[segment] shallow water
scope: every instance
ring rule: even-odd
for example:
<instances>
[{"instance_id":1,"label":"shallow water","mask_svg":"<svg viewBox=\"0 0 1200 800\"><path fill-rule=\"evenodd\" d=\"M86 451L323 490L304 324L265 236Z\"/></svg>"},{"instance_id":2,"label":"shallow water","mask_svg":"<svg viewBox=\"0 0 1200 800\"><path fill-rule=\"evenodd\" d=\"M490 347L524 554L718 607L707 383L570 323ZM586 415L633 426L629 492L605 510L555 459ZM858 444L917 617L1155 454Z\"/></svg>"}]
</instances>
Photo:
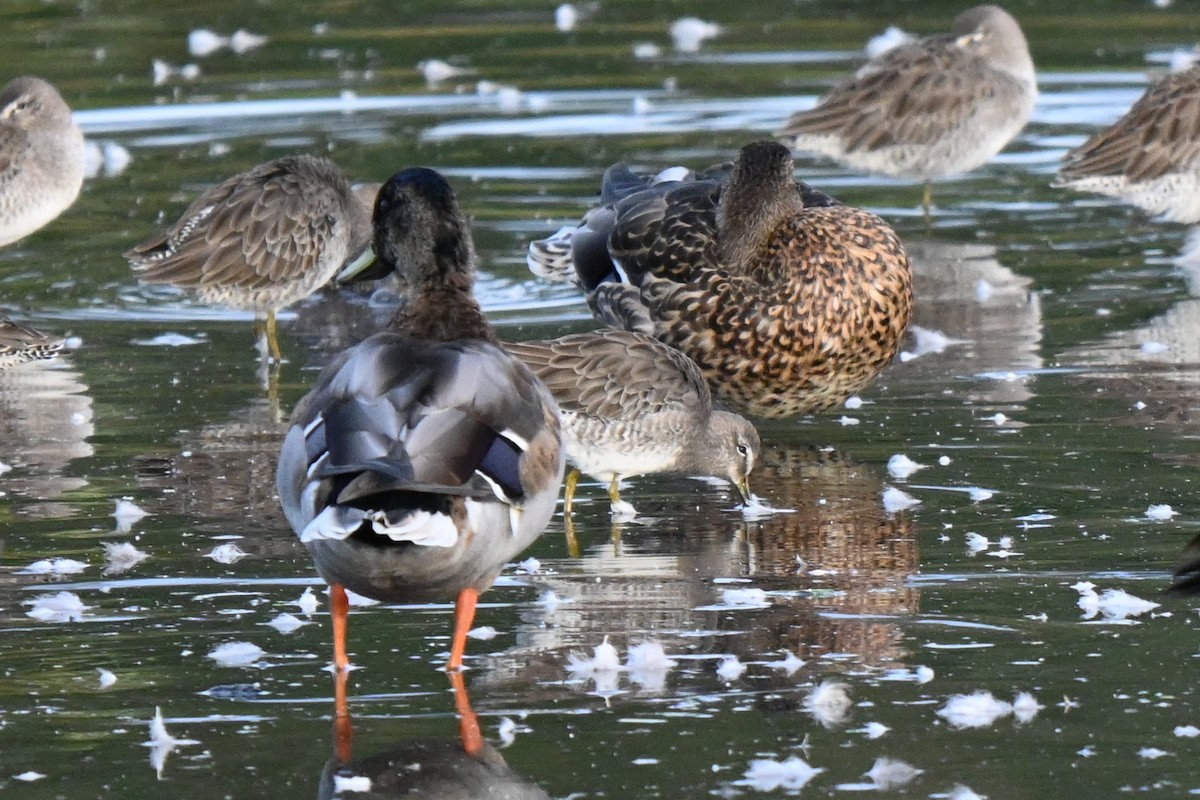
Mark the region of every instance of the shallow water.
<instances>
[{"instance_id":1,"label":"shallow water","mask_svg":"<svg viewBox=\"0 0 1200 800\"><path fill-rule=\"evenodd\" d=\"M1061 153L1126 110L1173 48L1191 47L1196 25L1185 10L1112 2L1077 18L1072 4L1012 6L1030 37L1043 88L1033 123L991 166L936 186L933 223L921 219L920 188L801 157L797 167L808 182L887 217L906 240L917 272L917 324L958 342L892 366L854 408L761 428L768 447L752 488L781 513L746 520L726 488L695 480L637 479L625 494L640 512L633 522L611 523L603 487L587 484L572 527L579 554L571 555L561 515L529 553L540 565L509 569L478 615L498 635L470 642L467 683L489 740L499 747L502 718L518 723L514 743L500 749L517 783L559 797L757 795L766 785L745 780L754 759L800 756L819 769L804 792L828 795L861 790L877 757L898 758L924 771L905 785L911 795L936 796L961 783L991 798L1139 794L1174 797L1198 788L1196 742L1174 728L1196 724L1197 603L1160 595L1181 548L1196 531L1195 477L1200 372L1194 275L1176 263L1187 233L1102 200L1048 188ZM282 316L285 363L277 404L263 393L248 315L204 307L182 293L137 285L120 254L220 178L287 151L326 151L355 176L376 181L414 163L445 171L472 215L485 272L479 295L510 338L587 328L587 311L568 287L542 285L524 269L525 243L575 219L594 194L602 168L620 158L650 168L720 162L813 100L860 57L862 42L893 22L920 32L941 29L958 6L811 2L669 6L605 1L571 34L554 31L552 6L481 2L462 12L432 4L350 3L160 4L151 16L131 2L30 2L0 10L0 74L41 73L60 86L90 138L126 147L133 160L121 174L92 178L76 206L51 226L0 253L0 309L81 342L63 358L0 373L0 556L0 789L30 797L143 796L167 783L172 797L272 797L314 793L330 754L330 638L321 585L271 494L282 418L327 358L387 317L360 298L321 296ZM358 608L350 619L356 760L457 735L450 685L439 669L448 648L450 606ZM654 638L677 663L664 675L625 672L579 679L566 666L608 637L624 658L630 645ZM979 691L1008 702L1027 691L1043 706L1028 722L1009 714L980 729L959 729L938 714L951 696ZM1071 585L1083 580L1163 603L1130 623L1084 618ZM269 43L244 55L187 56L186 33L200 27L268 34ZM684 12L723 22L727 32L693 56L672 53L665 27ZM827 679L847 684L853 704L845 721L810 712L813 689ZM72 591L85 607L69 622L28 617L37 596ZM146 743L156 707L182 743L157 771ZM414 64L438 56L479 73L429 89ZM150 557L123 572L106 574L103 542L131 542ZM228 642L251 642L265 652L246 666L223 666L208 655ZM77 558L90 566L75 576L21 574L38 558ZM201 76L152 85L151 59L200 65ZM474 90L480 77L522 88L515 110ZM888 476L887 460L898 452L928 467L903 480ZM894 486L922 501L904 512L885 512L882 493ZM124 527L111 514L123 496L151 514ZM264 625L284 611L308 623L287 634ZM738 679L719 678L716 666L731 654L747 667ZM727 589L763 589L761 603L729 604ZM226 543L247 554L229 565L208 556ZM630 43L656 41L663 54L638 61ZM310 617L294 603L311 586L321 602ZM1152 504L1171 504L1178 516L1149 519ZM805 662L790 672L779 663L789 651ZM968 548L968 533L990 540L983 551ZM117 679L101 689L99 668Z\"/></svg>"}]
</instances>

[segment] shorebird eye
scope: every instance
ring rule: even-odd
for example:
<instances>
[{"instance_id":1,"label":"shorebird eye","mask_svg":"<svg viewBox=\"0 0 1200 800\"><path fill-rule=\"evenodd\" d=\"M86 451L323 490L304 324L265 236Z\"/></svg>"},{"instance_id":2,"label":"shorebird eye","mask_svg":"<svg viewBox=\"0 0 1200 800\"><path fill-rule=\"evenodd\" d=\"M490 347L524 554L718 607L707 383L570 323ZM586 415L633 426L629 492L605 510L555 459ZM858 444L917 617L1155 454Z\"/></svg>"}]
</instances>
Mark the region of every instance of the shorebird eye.
<instances>
[{"instance_id":1,"label":"shorebird eye","mask_svg":"<svg viewBox=\"0 0 1200 800\"><path fill-rule=\"evenodd\" d=\"M737 447L737 452L743 456L748 454L748 449L745 445L739 444Z\"/></svg>"}]
</instances>

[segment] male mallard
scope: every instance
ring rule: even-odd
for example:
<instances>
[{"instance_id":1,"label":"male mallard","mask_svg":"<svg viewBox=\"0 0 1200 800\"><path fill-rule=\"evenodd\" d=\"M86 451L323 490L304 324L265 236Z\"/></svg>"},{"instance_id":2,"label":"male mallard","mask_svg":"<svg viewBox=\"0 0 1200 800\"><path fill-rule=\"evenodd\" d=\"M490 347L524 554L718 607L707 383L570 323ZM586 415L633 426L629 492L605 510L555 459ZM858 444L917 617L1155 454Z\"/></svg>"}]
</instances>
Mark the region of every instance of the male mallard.
<instances>
[{"instance_id":1,"label":"male mallard","mask_svg":"<svg viewBox=\"0 0 1200 800\"><path fill-rule=\"evenodd\" d=\"M346 589L386 602L426 601L457 595L455 632L448 669L459 670L478 595L492 584L503 566L540 535L554 511L564 468L558 411L548 390L523 364L500 347L473 294L475 255L467 224L451 187L432 169L410 169L395 174L381 189L374 213L374 243L380 267L401 273L408 300L385 331L336 356L294 411L277 470L277 488L285 514L331 588L336 667L345 672Z\"/></svg>"},{"instance_id":2,"label":"male mallard","mask_svg":"<svg viewBox=\"0 0 1200 800\"><path fill-rule=\"evenodd\" d=\"M716 398L734 410L765 418L787 417L828 408L865 387L896 355L913 306L908 259L893 229L876 215L843 205L795 180L791 155L783 145L766 141L744 146L729 170L707 175L641 180L620 163L605 173L601 195L606 204L588 213L579 229L530 246L530 266L543 275L566 263L596 316L610 326L645 333L683 352L696 362Z\"/></svg>"}]
</instances>

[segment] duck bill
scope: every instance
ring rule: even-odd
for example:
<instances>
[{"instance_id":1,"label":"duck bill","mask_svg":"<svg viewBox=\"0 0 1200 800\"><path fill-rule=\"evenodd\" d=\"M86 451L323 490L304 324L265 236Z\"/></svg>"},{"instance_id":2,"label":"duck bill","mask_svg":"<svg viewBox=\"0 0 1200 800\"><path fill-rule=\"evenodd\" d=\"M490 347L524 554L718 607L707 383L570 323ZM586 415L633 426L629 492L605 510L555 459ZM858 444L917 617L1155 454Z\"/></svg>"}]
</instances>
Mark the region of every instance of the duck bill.
<instances>
[{"instance_id":1,"label":"duck bill","mask_svg":"<svg viewBox=\"0 0 1200 800\"><path fill-rule=\"evenodd\" d=\"M739 480L734 482L734 486L740 497L742 505L749 505L751 501L752 497L750 489L748 477L743 477Z\"/></svg>"},{"instance_id":2,"label":"duck bill","mask_svg":"<svg viewBox=\"0 0 1200 800\"><path fill-rule=\"evenodd\" d=\"M339 283L348 283L369 280L377 280L385 277L391 272L391 268L376 258L373 247L367 247L355 260L343 267L341 271L337 274L335 280Z\"/></svg>"}]
</instances>

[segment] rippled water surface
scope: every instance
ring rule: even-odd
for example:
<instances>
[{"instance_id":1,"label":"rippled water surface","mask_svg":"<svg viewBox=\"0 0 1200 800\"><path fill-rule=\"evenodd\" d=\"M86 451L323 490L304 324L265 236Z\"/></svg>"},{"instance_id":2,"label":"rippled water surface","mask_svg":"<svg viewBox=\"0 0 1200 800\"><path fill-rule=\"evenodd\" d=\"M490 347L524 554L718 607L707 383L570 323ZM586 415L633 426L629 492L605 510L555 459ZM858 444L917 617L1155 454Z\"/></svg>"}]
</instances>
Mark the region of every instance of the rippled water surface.
<instances>
[{"instance_id":1,"label":"rippled water surface","mask_svg":"<svg viewBox=\"0 0 1200 800\"><path fill-rule=\"evenodd\" d=\"M882 756L924 770L902 785L910 796L943 796L959 784L990 798L1176 796L1200 789L1198 741L1176 727L1196 725L1197 604L1160 593L1195 527L1200 323L1195 275L1177 261L1187 233L1103 200L1048 188L1059 157L1087 133L1121 115L1174 50L1193 46L1200 23L1181 0L1174 9L1143 2L1068 4L1010 5L1030 39L1043 90L1032 124L991 166L936 186L933 220L922 219L919 187L799 157L799 173L814 186L885 216L902 235L916 267L917 325L953 340L943 351L894 363L853 408L761 428L767 449L753 489L783 513L747 520L725 487L689 479L637 479L625 494L640 512L634 522L611 523L604 487L586 484L570 531L561 518L487 596L477 620L496 636L470 642L466 683L494 752L489 782L516 797L724 797L797 791L754 775L753 761L799 757L820 770L802 790L809 796L884 790L890 781L863 777ZM361 297L320 296L282 315L284 364L277 398L263 390L249 317L135 282L120 254L221 178L290 151L326 152L359 179L382 180L403 166L432 165L448 175L472 215L484 271L478 292L508 338L587 328L587 311L568 287L543 285L525 271L524 246L584 211L607 164L709 166L770 131L861 60L861 43L893 22L920 33L943 29L961 6L942 3L591 3L574 32L555 31L553 3L226 2L160 3L19 1L0 8L0 76L39 73L59 85L90 139L126 149L129 166L89 179L76 206L49 227L0 253L0 310L79 341L65 357L0 373L0 532L0 792L25 797L232 797L355 796L333 780L329 627L322 585L277 508L271 484L283 417L331 354L379 326L387 314ZM384 773L476 775L459 761L453 694L444 672L451 608L442 606L356 608L350 630L355 770L387 797ZM624 660L631 645L657 640L676 663L668 671L580 675L567 667L607 638ZM1128 622L1085 617L1072 585L1085 580L1163 604ZM952 696L983 691L1010 704L1021 691L1035 698L980 728L960 729L940 714ZM196 28L265 34L270 40L250 52L189 56L186 35ZM698 55L672 52L666 26L688 13L726 26ZM64 622L30 617L41 595L69 590L84 606ZM474 73L428 88L415 63L439 57ZM106 562L104 544L127 542L150 556L120 572ZM157 707L180 744L170 754L145 746ZM32 563L59 557L87 563L74 575L28 575ZM211 654L227 643L251 643L263 652L239 667ZM888 475L887 460L899 452L928 467L902 480ZM846 685L852 705L842 719L825 705L830 681ZM922 501L904 512L884 510L889 486ZM120 497L150 513L139 520L112 517ZM286 611L305 624L288 633L266 625ZM229 544L246 555L224 564L210 554ZM320 607L307 615L296 602L311 587ZM739 677L716 668L732 655L746 668ZM635 59L636 42L657 43L660 54ZM478 94L479 79L520 90ZM1146 516L1159 503L1179 513L1163 520Z\"/></svg>"}]
</instances>

